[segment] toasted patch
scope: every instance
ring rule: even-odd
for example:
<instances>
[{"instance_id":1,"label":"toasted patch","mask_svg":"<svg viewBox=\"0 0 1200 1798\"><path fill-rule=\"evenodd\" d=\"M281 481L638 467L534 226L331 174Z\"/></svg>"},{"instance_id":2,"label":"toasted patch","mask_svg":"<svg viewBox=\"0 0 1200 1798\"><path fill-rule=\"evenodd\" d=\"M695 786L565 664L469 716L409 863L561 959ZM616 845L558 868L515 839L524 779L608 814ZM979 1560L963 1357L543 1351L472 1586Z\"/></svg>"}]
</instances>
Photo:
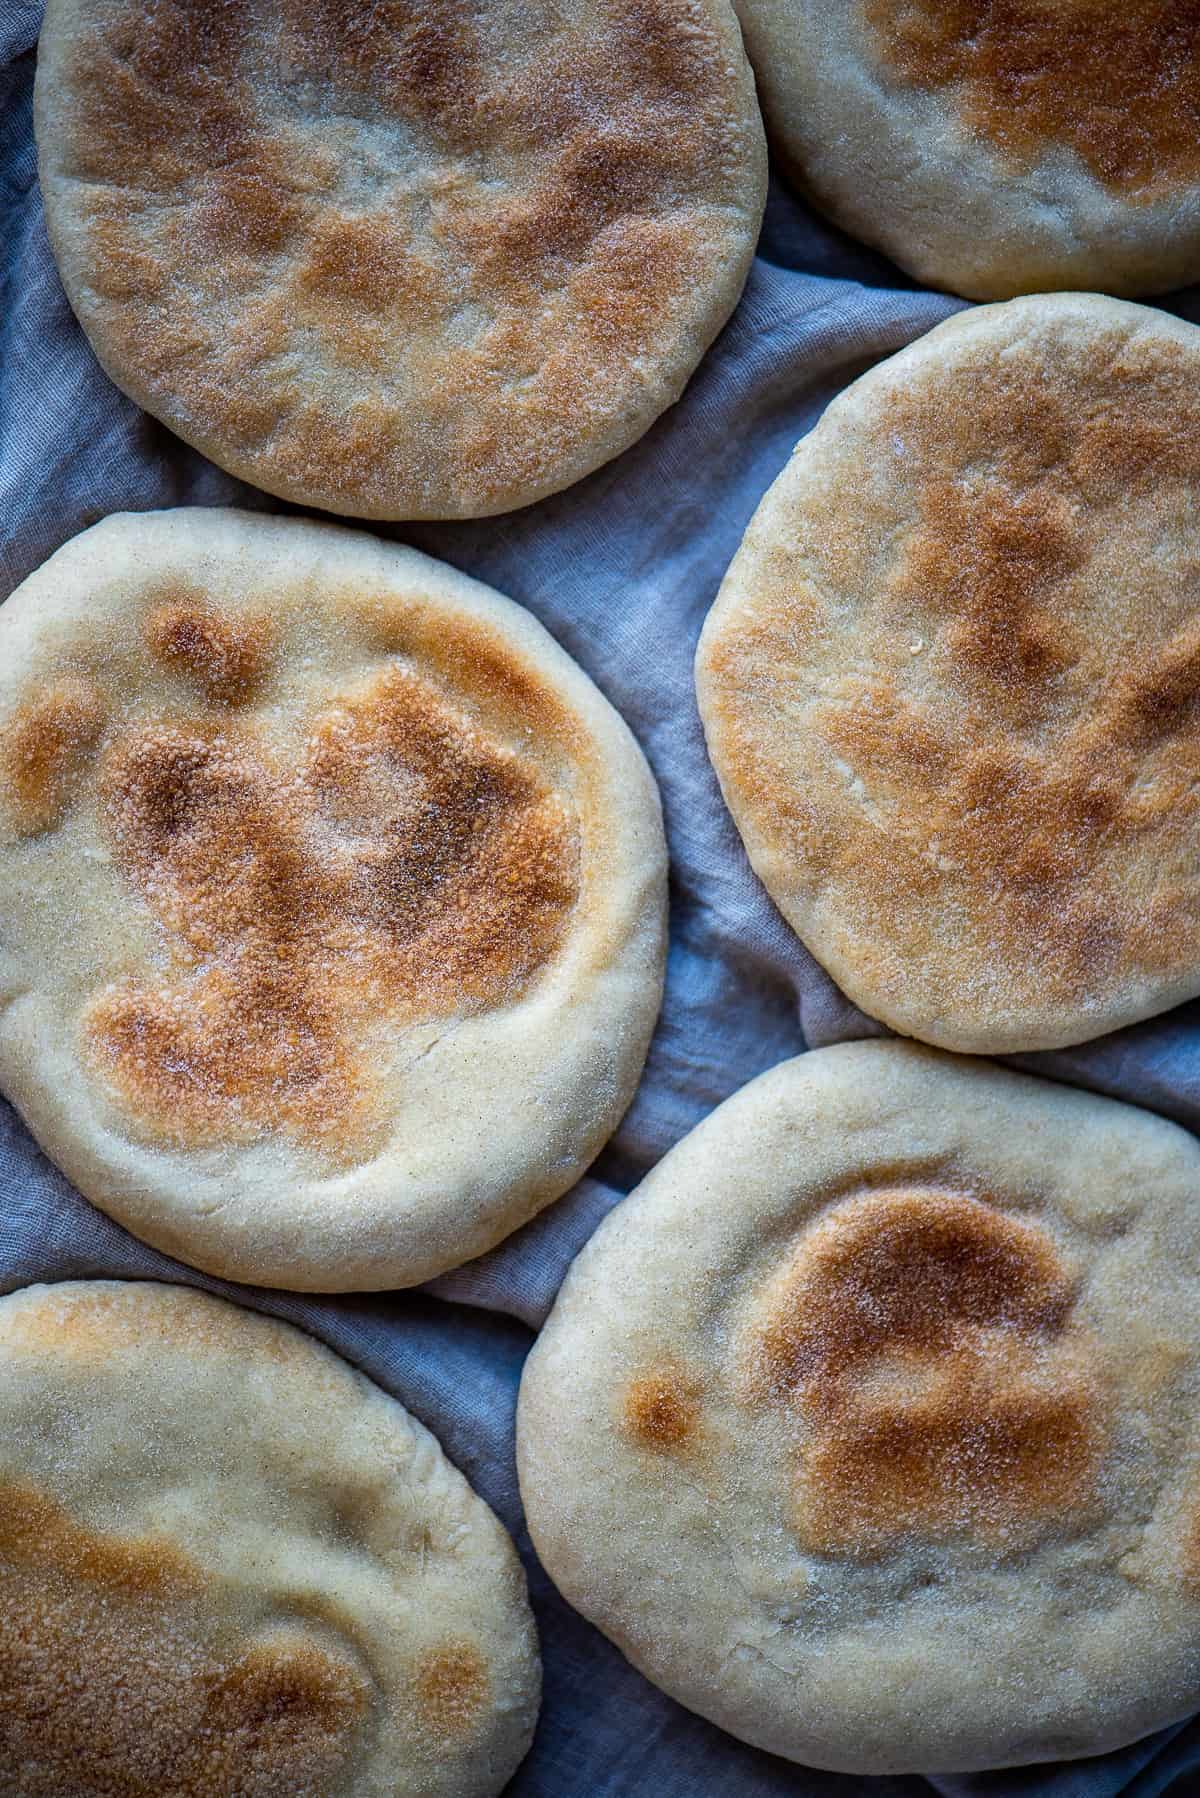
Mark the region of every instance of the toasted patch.
<instances>
[{"instance_id":1,"label":"toasted patch","mask_svg":"<svg viewBox=\"0 0 1200 1798\"><path fill-rule=\"evenodd\" d=\"M972 1197L936 1189L878 1193L848 1201L812 1232L769 1296L769 1316L755 1335L756 1387L769 1402L797 1402L809 1426L799 1473L799 1526L805 1544L822 1552L877 1552L897 1535L969 1528L999 1540L1022 1540L1037 1521L1069 1514L1091 1499L1103 1443L1102 1398L1081 1361L1080 1344L1064 1339L1072 1301L1071 1284L1049 1238Z\"/></svg>"},{"instance_id":2,"label":"toasted patch","mask_svg":"<svg viewBox=\"0 0 1200 1798\"><path fill-rule=\"evenodd\" d=\"M62 1282L0 1297L0 1789L14 1798L398 1798L497 1798L528 1746L538 1705L537 1646L516 1555L497 1521L403 1408L320 1344L291 1327L189 1289L146 1282ZM413 1666L428 1674L423 1706L414 1705Z\"/></svg>"},{"instance_id":3,"label":"toasted patch","mask_svg":"<svg viewBox=\"0 0 1200 1798\"><path fill-rule=\"evenodd\" d=\"M127 1540L99 1534L72 1522L65 1510L32 1488L0 1482L0 1585L5 1596L0 1634L0 1780L24 1798L60 1798L65 1790L101 1791L116 1798L157 1798L167 1787L181 1798L319 1798L337 1778L367 1707L368 1684L354 1666L299 1637L238 1644L217 1629L214 1595L199 1568L167 1540Z\"/></svg>"},{"instance_id":4,"label":"toasted patch","mask_svg":"<svg viewBox=\"0 0 1200 1798\"><path fill-rule=\"evenodd\" d=\"M641 1375L630 1383L624 1396L623 1415L626 1428L641 1445L654 1450L673 1450L685 1445L694 1437L699 1421L699 1397L695 1382L675 1368L668 1367L661 1370Z\"/></svg>"},{"instance_id":5,"label":"toasted patch","mask_svg":"<svg viewBox=\"0 0 1200 1798\"><path fill-rule=\"evenodd\" d=\"M1101 0L903 0L867 0L866 15L886 60L903 79L921 88L946 94L972 129L983 134L1019 167L1031 164L1050 144L1072 150L1105 186L1147 199L1195 182L1200 175L1200 9L1192 0L1137 0L1117 11Z\"/></svg>"},{"instance_id":6,"label":"toasted patch","mask_svg":"<svg viewBox=\"0 0 1200 1798\"><path fill-rule=\"evenodd\" d=\"M54 828L60 821L107 725L107 708L98 687L85 679L67 676L56 680L28 697L0 728L0 795L22 835L34 836Z\"/></svg>"},{"instance_id":7,"label":"toasted patch","mask_svg":"<svg viewBox=\"0 0 1200 1798\"><path fill-rule=\"evenodd\" d=\"M195 685L200 692L215 703L235 704L253 698L268 669L269 635L263 622L249 622L221 615L208 602L202 591L182 594L157 606L147 619L146 634L151 653L164 666Z\"/></svg>"},{"instance_id":8,"label":"toasted patch","mask_svg":"<svg viewBox=\"0 0 1200 1798\"><path fill-rule=\"evenodd\" d=\"M448 1642L430 1653L417 1670L415 1684L420 1716L433 1735L452 1739L465 1735L476 1727L490 1696L487 1665L477 1646L466 1638Z\"/></svg>"},{"instance_id":9,"label":"toasted patch","mask_svg":"<svg viewBox=\"0 0 1200 1798\"><path fill-rule=\"evenodd\" d=\"M155 725L113 740L102 777L105 832L128 877L174 940L179 982L166 989L124 984L97 997L84 1021L89 1054L142 1132L181 1143L249 1138L279 1123L334 1156L353 1156L384 1120L369 1058L358 1047L379 1017L454 1015L516 997L556 950L578 892L578 826L530 765L494 743L418 676L393 667L315 717L300 774L277 766L251 730Z\"/></svg>"}]
</instances>

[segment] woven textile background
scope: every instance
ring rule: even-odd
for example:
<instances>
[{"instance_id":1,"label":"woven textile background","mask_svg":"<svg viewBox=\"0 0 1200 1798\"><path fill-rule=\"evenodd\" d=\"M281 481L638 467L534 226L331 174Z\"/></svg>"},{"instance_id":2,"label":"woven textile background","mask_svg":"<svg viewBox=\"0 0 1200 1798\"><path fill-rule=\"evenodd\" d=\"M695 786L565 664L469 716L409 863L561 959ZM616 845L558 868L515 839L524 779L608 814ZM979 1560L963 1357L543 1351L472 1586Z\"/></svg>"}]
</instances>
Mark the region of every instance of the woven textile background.
<instances>
[{"instance_id":1,"label":"woven textile background","mask_svg":"<svg viewBox=\"0 0 1200 1798\"><path fill-rule=\"evenodd\" d=\"M416 1294L320 1300L222 1286L148 1251L83 1201L41 1156L13 1112L0 1101L0 1291L38 1280L103 1275L184 1280L300 1323L368 1372L426 1422L516 1535L529 1570L545 1659L545 1704L534 1751L509 1788L511 1798L774 1798L790 1794L891 1798L930 1791L922 1779L855 1779L794 1767L745 1747L671 1703L557 1598L528 1547L514 1476L511 1421L522 1359L572 1257L605 1212L703 1115L757 1072L802 1049L880 1032L834 989L781 921L750 871L706 760L692 689L691 660L699 627L751 513L793 447L840 387L956 310L960 302L916 289L892 267L828 229L776 184L745 298L681 401L631 452L562 496L497 521L404 529L395 534L489 582L531 609L597 681L637 732L662 785L672 856L671 947L666 1002L641 1090L615 1140L574 1192L488 1257ZM67 305L48 250L36 177L30 104L40 4L0 0L0 599L69 537L106 514L125 509L234 503L277 511L288 509L222 474L118 394L99 369ZM1023 1064L1145 1105L1200 1130L1200 1005L1191 1005L1103 1041ZM948 1796L1141 1797L1200 1790L1200 1723L1093 1762L932 1782ZM1200 298L1175 307L1200 318Z\"/></svg>"}]
</instances>

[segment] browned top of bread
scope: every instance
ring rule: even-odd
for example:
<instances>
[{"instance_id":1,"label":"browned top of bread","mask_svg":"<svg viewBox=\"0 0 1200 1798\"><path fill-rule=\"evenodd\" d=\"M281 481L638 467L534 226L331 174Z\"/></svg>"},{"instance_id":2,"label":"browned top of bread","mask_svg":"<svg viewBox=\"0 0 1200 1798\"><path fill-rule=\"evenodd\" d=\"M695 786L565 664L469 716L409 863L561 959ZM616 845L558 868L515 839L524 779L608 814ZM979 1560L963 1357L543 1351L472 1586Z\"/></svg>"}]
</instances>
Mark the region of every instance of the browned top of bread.
<instances>
[{"instance_id":1,"label":"browned top of bread","mask_svg":"<svg viewBox=\"0 0 1200 1798\"><path fill-rule=\"evenodd\" d=\"M660 991L665 853L652 778L625 727L569 658L517 607L425 557L333 526L197 508L107 521L62 551L4 605L0 632L0 1084L80 1189L145 1232L172 1216L169 1247L188 1259L230 1223L220 1271L260 1280L394 1284L398 1274L469 1259L517 1208L527 1215L566 1188L615 1123L636 1081ZM416 1260L400 1247L405 1221L423 1242ZM267 1245L277 1227L295 1238L286 1256Z\"/></svg>"},{"instance_id":2,"label":"browned top of bread","mask_svg":"<svg viewBox=\"0 0 1200 1798\"><path fill-rule=\"evenodd\" d=\"M739 13L774 149L795 180L846 229L879 247L924 284L988 301L1055 289L1139 296L1183 285L1200 275L1200 5L1191 0L855 0L740 0Z\"/></svg>"},{"instance_id":3,"label":"browned top of bread","mask_svg":"<svg viewBox=\"0 0 1200 1798\"><path fill-rule=\"evenodd\" d=\"M958 1772L1103 1752L1195 1710L1200 1677L1200 1317L1193 1297L1200 1260L1200 1149L1192 1135L1144 1112L976 1060L893 1041L841 1045L784 1062L733 1095L669 1153L584 1246L525 1365L518 1411L518 1464L529 1527L541 1561L564 1595L670 1694L748 1741L803 1763L859 1773Z\"/></svg>"},{"instance_id":4,"label":"browned top of bread","mask_svg":"<svg viewBox=\"0 0 1200 1798\"><path fill-rule=\"evenodd\" d=\"M939 95L960 111L966 123L1020 165L1028 165L1052 145L1072 150L1099 181L1127 196L1149 199L1200 179L1200 4L1195 0L1134 0L1115 8L1109 0L899 0L866 0L865 13L887 68L908 83Z\"/></svg>"},{"instance_id":5,"label":"browned top of bread","mask_svg":"<svg viewBox=\"0 0 1200 1798\"><path fill-rule=\"evenodd\" d=\"M193 1559L166 1539L122 1537L90 1530L35 1487L0 1481L0 1586L4 1599L0 1635L0 1781L23 1798L56 1798L85 1791L89 1798L158 1798L166 1790L180 1798L285 1798L325 1792L339 1778L342 1761L367 1708L367 1684L355 1666L301 1636L255 1643L219 1626L212 1583Z\"/></svg>"},{"instance_id":6,"label":"browned top of bread","mask_svg":"<svg viewBox=\"0 0 1200 1798\"><path fill-rule=\"evenodd\" d=\"M1045 1047L1086 1039L1200 990L1200 894L1195 875L1200 704L1200 545L1193 504L1200 473L1200 336L1193 327L1146 310L1086 295L1016 301L954 319L849 389L800 448L759 509L706 627L697 672L713 761L758 871L788 918L857 1002L901 1031L963 1051Z\"/></svg>"},{"instance_id":7,"label":"browned top of bread","mask_svg":"<svg viewBox=\"0 0 1200 1798\"><path fill-rule=\"evenodd\" d=\"M735 302L750 259L766 181L761 129L736 24L724 0L493 0L473 10L458 0L161 0L50 0L39 63L38 130L48 223L68 291L103 363L121 387L225 467L293 500L368 517L435 517L503 511L567 484L629 444L674 397Z\"/></svg>"},{"instance_id":8,"label":"browned top of bread","mask_svg":"<svg viewBox=\"0 0 1200 1798\"><path fill-rule=\"evenodd\" d=\"M522 1755L530 1734L539 1691L536 1646L516 1557L496 1520L402 1408L301 1332L198 1293L154 1283L84 1283L29 1288L0 1299L0 1784L12 1798L418 1798L492 1798Z\"/></svg>"},{"instance_id":9,"label":"browned top of bread","mask_svg":"<svg viewBox=\"0 0 1200 1798\"><path fill-rule=\"evenodd\" d=\"M1085 1507L1092 1498L1103 1440L1102 1403L1073 1314L1071 1274L1045 1231L1005 1217L950 1179L940 1185L850 1195L820 1223L772 1283L748 1336L746 1390L752 1404L791 1409L805 1420L809 1443L797 1489L794 1528L807 1550L868 1556L919 1531L933 1540L967 1530L998 1545L1014 1543Z\"/></svg>"},{"instance_id":10,"label":"browned top of bread","mask_svg":"<svg viewBox=\"0 0 1200 1798\"><path fill-rule=\"evenodd\" d=\"M554 953L579 892L579 829L570 803L533 761L496 738L438 685L430 663L384 661L315 710L295 764L283 759L246 708L273 675L271 619L239 617L167 578L133 629L151 681L175 678L182 702L124 719L116 694L82 673L38 678L0 727L0 815L13 814L27 839L58 827L81 782L91 783L100 850L161 927L163 947L152 968L106 986L84 1014L88 1058L148 1139L197 1146L282 1130L338 1159L362 1153L382 1119L368 1035L383 1017L450 1017L514 999ZM452 656L431 643L433 665L469 666L472 686L544 736L569 741L572 726L556 696L489 629L458 621ZM425 627L408 623L395 637L419 656ZM113 664L112 636L93 647L92 661ZM355 621L368 639L376 633L369 604Z\"/></svg>"}]
</instances>

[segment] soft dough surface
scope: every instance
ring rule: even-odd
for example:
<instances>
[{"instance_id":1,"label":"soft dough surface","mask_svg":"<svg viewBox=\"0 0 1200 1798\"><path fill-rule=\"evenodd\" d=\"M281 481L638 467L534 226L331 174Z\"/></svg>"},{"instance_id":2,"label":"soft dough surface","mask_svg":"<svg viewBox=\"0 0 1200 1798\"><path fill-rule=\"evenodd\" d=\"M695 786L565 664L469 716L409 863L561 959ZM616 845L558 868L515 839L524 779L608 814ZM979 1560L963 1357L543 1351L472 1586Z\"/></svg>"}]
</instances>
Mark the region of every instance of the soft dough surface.
<instances>
[{"instance_id":1,"label":"soft dough surface","mask_svg":"<svg viewBox=\"0 0 1200 1798\"><path fill-rule=\"evenodd\" d=\"M635 1086L661 996L666 853L654 781L628 730L574 663L516 606L428 558L331 526L197 510L111 519L67 545L5 604L0 625L0 1083L80 1190L154 1245L221 1275L289 1287L340 1290L412 1283L480 1253L570 1186L616 1124Z\"/></svg>"},{"instance_id":2,"label":"soft dough surface","mask_svg":"<svg viewBox=\"0 0 1200 1798\"><path fill-rule=\"evenodd\" d=\"M1076 286L1133 296L1165 290L1200 276L1200 5L1188 0L852 0L739 0L738 8L775 150L804 190L845 228L886 252L921 281L981 300Z\"/></svg>"},{"instance_id":3,"label":"soft dough surface","mask_svg":"<svg viewBox=\"0 0 1200 1798\"><path fill-rule=\"evenodd\" d=\"M37 95L40 172L51 239L71 301L104 366L121 388L224 468L290 500L356 516L411 519L471 516L508 510L566 486L624 449L672 402L735 305L749 266L766 193L766 154L752 80L728 0L385 0L50 0L40 42Z\"/></svg>"},{"instance_id":4,"label":"soft dough surface","mask_svg":"<svg viewBox=\"0 0 1200 1798\"><path fill-rule=\"evenodd\" d=\"M871 1043L815 1051L759 1077L697 1127L605 1222L576 1260L524 1372L517 1426L521 1485L534 1544L561 1592L674 1697L751 1742L804 1763L862 1773L968 1770L1101 1752L1189 1712L1200 1695L1200 1149L1180 1128L1120 1104L911 1045Z\"/></svg>"},{"instance_id":5,"label":"soft dough surface","mask_svg":"<svg viewBox=\"0 0 1200 1798\"><path fill-rule=\"evenodd\" d=\"M698 694L711 756L755 868L787 919L856 1004L902 1033L967 1053L1043 1049L1082 1041L1163 1010L1200 991L1200 893L1195 848L1200 818L1200 523L1200 330L1158 312L1092 295L1029 298L960 314L855 383L833 402L760 503L704 628L697 657Z\"/></svg>"},{"instance_id":6,"label":"soft dough surface","mask_svg":"<svg viewBox=\"0 0 1200 1798\"><path fill-rule=\"evenodd\" d=\"M527 1750L540 1692L537 1644L520 1565L505 1532L429 1435L399 1404L301 1332L198 1293L152 1283L89 1282L27 1288L0 1300L0 1788L18 1798L426 1798L493 1798Z\"/></svg>"}]
</instances>

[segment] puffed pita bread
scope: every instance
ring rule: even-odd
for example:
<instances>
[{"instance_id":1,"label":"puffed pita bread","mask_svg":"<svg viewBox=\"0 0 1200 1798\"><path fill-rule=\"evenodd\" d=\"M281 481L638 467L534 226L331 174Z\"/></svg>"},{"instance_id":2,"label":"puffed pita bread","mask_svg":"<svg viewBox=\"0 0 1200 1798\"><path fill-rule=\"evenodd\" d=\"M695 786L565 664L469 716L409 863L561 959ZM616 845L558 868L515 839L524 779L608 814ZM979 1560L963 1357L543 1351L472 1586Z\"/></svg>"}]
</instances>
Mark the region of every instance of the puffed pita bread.
<instances>
[{"instance_id":1,"label":"puffed pita bread","mask_svg":"<svg viewBox=\"0 0 1200 1798\"><path fill-rule=\"evenodd\" d=\"M656 785L628 729L584 674L524 610L441 563L336 526L201 509L111 518L66 545L0 609L0 1083L46 1151L87 1197L153 1245L217 1275L300 1289L368 1289L414 1283L481 1253L569 1187L616 1126L638 1080L660 999L665 943L666 856Z\"/></svg>"},{"instance_id":2,"label":"puffed pita bread","mask_svg":"<svg viewBox=\"0 0 1200 1798\"><path fill-rule=\"evenodd\" d=\"M846 230L883 250L922 283L980 299L1002 299L1035 290L1086 288L1133 296L1167 290L1200 277L1200 17L1176 0L1137 0L1119 7L1110 0L738 0L738 8L775 152L805 191Z\"/></svg>"},{"instance_id":3,"label":"puffed pita bread","mask_svg":"<svg viewBox=\"0 0 1200 1798\"><path fill-rule=\"evenodd\" d=\"M84 1282L24 1288L0 1301L0 1787L15 1798L411 1798L494 1798L526 1752L536 1719L541 1678L536 1635L519 1560L503 1528L425 1430L395 1401L301 1331L198 1293L153 1283Z\"/></svg>"},{"instance_id":4,"label":"puffed pita bread","mask_svg":"<svg viewBox=\"0 0 1200 1798\"><path fill-rule=\"evenodd\" d=\"M728 0L302 0L50 0L41 37L35 96L40 175L49 234L70 300L101 362L118 387L225 469L285 499L348 515L386 519L479 516L521 506L567 486L630 446L678 395L739 297L752 257L766 191L766 150L750 72Z\"/></svg>"},{"instance_id":5,"label":"puffed pita bread","mask_svg":"<svg viewBox=\"0 0 1200 1798\"><path fill-rule=\"evenodd\" d=\"M1200 582L1200 331L1160 312L1094 296L1034 297L961 314L862 377L834 401L760 504L704 628L697 660L698 693L712 760L756 871L793 927L853 1001L898 1031L954 1050L985 1053L1060 1047L1136 1021L1200 993Z\"/></svg>"},{"instance_id":6,"label":"puffed pita bread","mask_svg":"<svg viewBox=\"0 0 1200 1798\"><path fill-rule=\"evenodd\" d=\"M856 1773L965 1771L1104 1752L1196 1709L1200 1693L1200 1148L1187 1132L1128 1106L914 1045L866 1042L806 1054L755 1080L697 1127L607 1219L577 1259L525 1368L518 1417L520 1483L534 1546L558 1588L659 1686L736 1735L793 1760Z\"/></svg>"}]
</instances>

